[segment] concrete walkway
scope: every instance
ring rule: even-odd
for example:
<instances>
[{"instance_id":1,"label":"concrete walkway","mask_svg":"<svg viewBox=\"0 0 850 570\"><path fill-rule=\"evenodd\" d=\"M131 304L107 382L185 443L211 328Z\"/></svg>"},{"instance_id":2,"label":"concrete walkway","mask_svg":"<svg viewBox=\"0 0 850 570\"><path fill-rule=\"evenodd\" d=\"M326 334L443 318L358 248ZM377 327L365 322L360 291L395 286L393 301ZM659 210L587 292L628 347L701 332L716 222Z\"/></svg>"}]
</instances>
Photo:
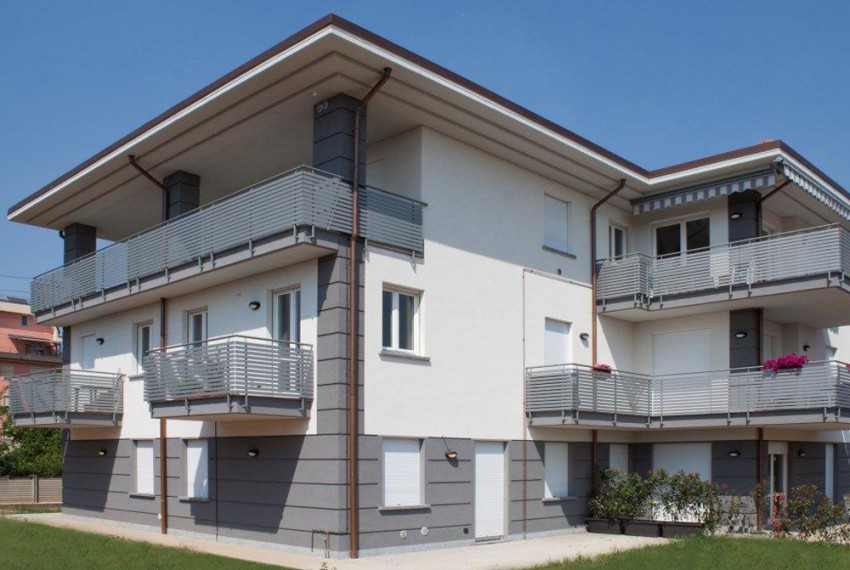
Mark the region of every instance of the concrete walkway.
<instances>
[{"instance_id":1,"label":"concrete walkway","mask_svg":"<svg viewBox=\"0 0 850 570\"><path fill-rule=\"evenodd\" d=\"M405 569L428 570L472 570L519 569L582 556L592 556L650 545L665 544L665 539L577 533L518 541L504 542L401 554L369 557L356 560L327 560L327 568L339 570L384 570ZM170 535L163 535L153 531L124 527L119 524L107 524L63 517L60 513L12 515L7 518L161 545L301 570L318 570L324 560L319 556L260 549L255 547Z\"/></svg>"}]
</instances>

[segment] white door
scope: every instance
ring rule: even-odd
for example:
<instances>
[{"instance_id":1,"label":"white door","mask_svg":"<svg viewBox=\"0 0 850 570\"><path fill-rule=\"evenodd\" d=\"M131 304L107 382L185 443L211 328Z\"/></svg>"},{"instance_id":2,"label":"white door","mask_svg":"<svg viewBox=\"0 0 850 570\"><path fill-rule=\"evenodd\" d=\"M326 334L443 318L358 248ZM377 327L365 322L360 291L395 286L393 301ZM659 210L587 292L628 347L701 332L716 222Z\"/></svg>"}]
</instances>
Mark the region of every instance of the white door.
<instances>
[{"instance_id":1,"label":"white door","mask_svg":"<svg viewBox=\"0 0 850 570\"><path fill-rule=\"evenodd\" d=\"M560 365L570 363L569 337L570 324L568 323L547 318L545 322L544 355L544 365Z\"/></svg>"},{"instance_id":2,"label":"white door","mask_svg":"<svg viewBox=\"0 0 850 570\"><path fill-rule=\"evenodd\" d=\"M97 345L95 335L89 335L82 337L82 352L80 365L83 370L93 370L95 367L95 353Z\"/></svg>"},{"instance_id":3,"label":"white door","mask_svg":"<svg viewBox=\"0 0 850 570\"><path fill-rule=\"evenodd\" d=\"M475 455L474 525L475 531L474 535L476 539L500 538L504 535L505 519L505 467L504 446L503 442L476 442Z\"/></svg>"}]
</instances>

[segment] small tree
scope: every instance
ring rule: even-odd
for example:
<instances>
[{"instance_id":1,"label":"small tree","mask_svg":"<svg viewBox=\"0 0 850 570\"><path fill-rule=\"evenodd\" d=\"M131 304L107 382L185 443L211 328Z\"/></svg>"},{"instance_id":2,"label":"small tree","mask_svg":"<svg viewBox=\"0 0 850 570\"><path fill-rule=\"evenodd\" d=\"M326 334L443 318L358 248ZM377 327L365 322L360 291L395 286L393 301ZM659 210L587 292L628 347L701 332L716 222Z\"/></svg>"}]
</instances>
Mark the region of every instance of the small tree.
<instances>
[{"instance_id":1,"label":"small tree","mask_svg":"<svg viewBox=\"0 0 850 570\"><path fill-rule=\"evenodd\" d=\"M62 429L38 429L15 427L6 407L0 407L3 421L0 431L2 438L0 442L0 476L28 476L35 475L43 477L51 477L62 476Z\"/></svg>"}]
</instances>

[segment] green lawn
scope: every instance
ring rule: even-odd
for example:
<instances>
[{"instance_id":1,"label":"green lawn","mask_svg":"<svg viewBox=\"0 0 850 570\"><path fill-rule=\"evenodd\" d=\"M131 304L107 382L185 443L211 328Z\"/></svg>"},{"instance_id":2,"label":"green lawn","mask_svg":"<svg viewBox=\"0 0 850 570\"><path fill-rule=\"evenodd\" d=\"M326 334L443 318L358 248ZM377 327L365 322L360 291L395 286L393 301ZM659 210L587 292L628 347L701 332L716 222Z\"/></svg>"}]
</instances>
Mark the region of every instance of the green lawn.
<instances>
[{"instance_id":1,"label":"green lawn","mask_svg":"<svg viewBox=\"0 0 850 570\"><path fill-rule=\"evenodd\" d=\"M696 570L802 570L811 569L826 570L850 568L850 546L805 543L790 540L759 538L739 538L706 537L679 540L663 546L653 546L599 557L537 567L538 570L657 570L675 569Z\"/></svg>"},{"instance_id":2,"label":"green lawn","mask_svg":"<svg viewBox=\"0 0 850 570\"><path fill-rule=\"evenodd\" d=\"M192 552L182 549L162 547L92 534L5 519L0 519L0 567L4 570L33 569L94 570L98 569L141 570L185 568L195 570L213 569L230 570L255 570L273 568L281 568Z\"/></svg>"}]
</instances>

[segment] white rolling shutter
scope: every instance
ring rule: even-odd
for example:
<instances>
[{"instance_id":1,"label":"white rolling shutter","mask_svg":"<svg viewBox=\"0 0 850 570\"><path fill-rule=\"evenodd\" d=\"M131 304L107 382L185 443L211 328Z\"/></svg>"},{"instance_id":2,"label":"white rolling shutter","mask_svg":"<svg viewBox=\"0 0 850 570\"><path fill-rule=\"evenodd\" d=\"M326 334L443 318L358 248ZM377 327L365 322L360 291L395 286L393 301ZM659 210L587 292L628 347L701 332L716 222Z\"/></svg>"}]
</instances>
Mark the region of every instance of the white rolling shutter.
<instances>
[{"instance_id":1,"label":"white rolling shutter","mask_svg":"<svg viewBox=\"0 0 850 570\"><path fill-rule=\"evenodd\" d=\"M659 375L665 375L708 371L712 369L710 358L712 335L711 329L700 329L656 334L653 335L654 364L654 374Z\"/></svg>"},{"instance_id":2,"label":"white rolling shutter","mask_svg":"<svg viewBox=\"0 0 850 570\"><path fill-rule=\"evenodd\" d=\"M422 504L421 493L421 475L420 440L402 440L386 439L382 443L383 462L384 506L401 506Z\"/></svg>"},{"instance_id":3,"label":"white rolling shutter","mask_svg":"<svg viewBox=\"0 0 850 570\"><path fill-rule=\"evenodd\" d=\"M197 498L209 498L208 466L209 462L208 455L208 440L191 440L186 442L186 492L188 497Z\"/></svg>"},{"instance_id":4,"label":"white rolling shutter","mask_svg":"<svg viewBox=\"0 0 850 570\"><path fill-rule=\"evenodd\" d=\"M477 442L475 450L475 468L474 514L475 538L497 538L504 536L505 520L505 473L504 444L500 442Z\"/></svg>"},{"instance_id":5,"label":"white rolling shutter","mask_svg":"<svg viewBox=\"0 0 850 570\"><path fill-rule=\"evenodd\" d=\"M669 473L675 473L681 470L687 473L697 473L705 481L711 481L711 443L678 443L674 444L655 444L653 448L653 469L658 470L663 468Z\"/></svg>"},{"instance_id":6,"label":"white rolling shutter","mask_svg":"<svg viewBox=\"0 0 850 570\"><path fill-rule=\"evenodd\" d=\"M544 365L552 365L565 364L570 362L569 338L570 324L568 323L546 318L545 323L544 352Z\"/></svg>"},{"instance_id":7,"label":"white rolling shutter","mask_svg":"<svg viewBox=\"0 0 850 570\"><path fill-rule=\"evenodd\" d=\"M154 450L152 441L137 441L135 448L136 455L135 460L135 470L136 492L140 494L154 495Z\"/></svg>"},{"instance_id":8,"label":"white rolling shutter","mask_svg":"<svg viewBox=\"0 0 850 570\"><path fill-rule=\"evenodd\" d=\"M609 468L616 469L624 473L629 473L629 453L628 444L610 444L609 449Z\"/></svg>"},{"instance_id":9,"label":"white rolling shutter","mask_svg":"<svg viewBox=\"0 0 850 570\"><path fill-rule=\"evenodd\" d=\"M544 227L545 225L544 245L565 252L568 250L568 204L564 202L548 196L544 196Z\"/></svg>"},{"instance_id":10,"label":"white rolling shutter","mask_svg":"<svg viewBox=\"0 0 850 570\"><path fill-rule=\"evenodd\" d=\"M560 443L546 442L544 449L544 485L545 497L550 498L568 497L568 443Z\"/></svg>"}]
</instances>

